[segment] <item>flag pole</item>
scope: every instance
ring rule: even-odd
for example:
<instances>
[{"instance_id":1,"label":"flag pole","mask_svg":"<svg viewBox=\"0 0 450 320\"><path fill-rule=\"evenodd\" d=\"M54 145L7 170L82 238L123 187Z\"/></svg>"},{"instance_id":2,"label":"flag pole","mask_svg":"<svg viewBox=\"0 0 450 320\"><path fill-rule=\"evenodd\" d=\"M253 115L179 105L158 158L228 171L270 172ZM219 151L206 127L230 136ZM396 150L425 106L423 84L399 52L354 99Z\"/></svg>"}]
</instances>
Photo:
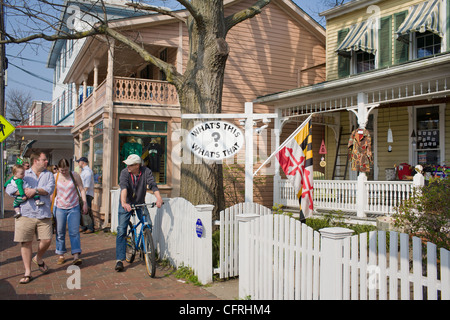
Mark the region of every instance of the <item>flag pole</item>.
<instances>
[{"instance_id":1,"label":"flag pole","mask_svg":"<svg viewBox=\"0 0 450 320\"><path fill-rule=\"evenodd\" d=\"M309 115L309 116L291 135L276 149L264 162L253 174L253 176L257 176L256 175L260 169L270 161L274 155L278 153L284 146L292 140L305 125L311 118L312 117L314 113L313 113Z\"/></svg>"}]
</instances>

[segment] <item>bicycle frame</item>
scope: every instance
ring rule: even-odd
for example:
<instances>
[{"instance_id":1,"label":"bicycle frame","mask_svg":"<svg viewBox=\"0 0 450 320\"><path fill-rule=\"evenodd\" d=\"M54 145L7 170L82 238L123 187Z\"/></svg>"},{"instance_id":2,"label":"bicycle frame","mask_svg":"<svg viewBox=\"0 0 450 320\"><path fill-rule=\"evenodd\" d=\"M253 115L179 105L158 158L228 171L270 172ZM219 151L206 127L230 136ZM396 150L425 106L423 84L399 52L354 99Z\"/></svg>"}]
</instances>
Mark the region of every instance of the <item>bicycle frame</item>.
<instances>
[{"instance_id":1,"label":"bicycle frame","mask_svg":"<svg viewBox=\"0 0 450 320\"><path fill-rule=\"evenodd\" d=\"M151 232L152 231L152 227L150 223L151 219L148 210L142 209L142 218L139 218L138 214L137 213L137 207L143 207L147 205L133 205L132 207L132 211L131 215L136 216L139 220L137 224L134 224L130 222L132 226L132 228L128 233L128 234L133 230L134 230L135 242L135 250L139 250L141 246L141 242L142 240L142 244L144 251L148 250L145 247L145 243L143 240L143 235L145 228L149 228ZM138 229L141 224L142 226L139 232L138 233ZM146 220L147 215L149 221Z\"/></svg>"}]
</instances>

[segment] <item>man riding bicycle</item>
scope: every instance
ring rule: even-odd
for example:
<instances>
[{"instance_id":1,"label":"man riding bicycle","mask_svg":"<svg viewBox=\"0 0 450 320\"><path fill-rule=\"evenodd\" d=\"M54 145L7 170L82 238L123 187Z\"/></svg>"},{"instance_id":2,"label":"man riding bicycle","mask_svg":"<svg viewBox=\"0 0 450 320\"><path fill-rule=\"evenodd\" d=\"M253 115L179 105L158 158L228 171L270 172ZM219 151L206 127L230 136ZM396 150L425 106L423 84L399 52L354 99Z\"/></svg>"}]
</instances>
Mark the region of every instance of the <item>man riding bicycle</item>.
<instances>
[{"instance_id":1,"label":"man riding bicycle","mask_svg":"<svg viewBox=\"0 0 450 320\"><path fill-rule=\"evenodd\" d=\"M156 183L151 170L147 167L141 165L142 161L140 156L132 154L123 162L128 166L120 172L119 185L121 190L118 214L118 224L116 242L116 261L115 270L119 272L124 270L123 261L126 257L126 245L127 229L130 219L132 211L131 205L136 204L144 204L147 189L147 185L157 199L155 204L159 209L162 205L163 201ZM136 213L140 219L142 216L142 211L141 207L136 208Z\"/></svg>"}]
</instances>

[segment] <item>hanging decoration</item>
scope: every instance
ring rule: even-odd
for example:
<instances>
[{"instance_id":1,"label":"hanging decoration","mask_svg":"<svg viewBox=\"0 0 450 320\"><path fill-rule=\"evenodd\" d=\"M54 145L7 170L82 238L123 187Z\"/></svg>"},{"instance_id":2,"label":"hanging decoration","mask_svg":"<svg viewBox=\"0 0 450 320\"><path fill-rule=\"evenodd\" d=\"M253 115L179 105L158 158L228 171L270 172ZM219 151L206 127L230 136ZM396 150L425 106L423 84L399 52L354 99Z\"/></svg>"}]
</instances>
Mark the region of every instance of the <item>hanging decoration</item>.
<instances>
[{"instance_id":1,"label":"hanging decoration","mask_svg":"<svg viewBox=\"0 0 450 320\"><path fill-rule=\"evenodd\" d=\"M322 142L319 150L319 154L323 155L326 154L327 154L326 145L325 147L324 139L322 139ZM321 167L325 167L326 166L326 162L324 156L321 157L320 165Z\"/></svg>"},{"instance_id":2,"label":"hanging decoration","mask_svg":"<svg viewBox=\"0 0 450 320\"><path fill-rule=\"evenodd\" d=\"M393 143L393 135L392 130L390 126L390 120L389 122L389 126L387 134L387 143L389 144L388 146L388 152L392 152L392 146L390 144ZM391 119L390 116L390 106L389 109L389 120Z\"/></svg>"}]
</instances>

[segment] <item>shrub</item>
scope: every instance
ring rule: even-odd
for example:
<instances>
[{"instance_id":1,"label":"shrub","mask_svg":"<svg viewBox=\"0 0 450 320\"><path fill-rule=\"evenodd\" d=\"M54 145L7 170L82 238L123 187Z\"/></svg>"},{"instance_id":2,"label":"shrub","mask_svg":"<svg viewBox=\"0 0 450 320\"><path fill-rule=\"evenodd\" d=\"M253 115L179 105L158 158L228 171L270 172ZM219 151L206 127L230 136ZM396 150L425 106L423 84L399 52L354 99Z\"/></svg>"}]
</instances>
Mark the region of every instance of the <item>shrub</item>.
<instances>
[{"instance_id":1,"label":"shrub","mask_svg":"<svg viewBox=\"0 0 450 320\"><path fill-rule=\"evenodd\" d=\"M396 213L393 216L395 226L403 229L403 231L417 237L421 237L423 240L431 242L440 247L450 250L450 242L449 238L450 228L450 178L442 179L437 178L432 180L425 186L420 189L415 189L412 197L404 202L396 209Z\"/></svg>"}]
</instances>

